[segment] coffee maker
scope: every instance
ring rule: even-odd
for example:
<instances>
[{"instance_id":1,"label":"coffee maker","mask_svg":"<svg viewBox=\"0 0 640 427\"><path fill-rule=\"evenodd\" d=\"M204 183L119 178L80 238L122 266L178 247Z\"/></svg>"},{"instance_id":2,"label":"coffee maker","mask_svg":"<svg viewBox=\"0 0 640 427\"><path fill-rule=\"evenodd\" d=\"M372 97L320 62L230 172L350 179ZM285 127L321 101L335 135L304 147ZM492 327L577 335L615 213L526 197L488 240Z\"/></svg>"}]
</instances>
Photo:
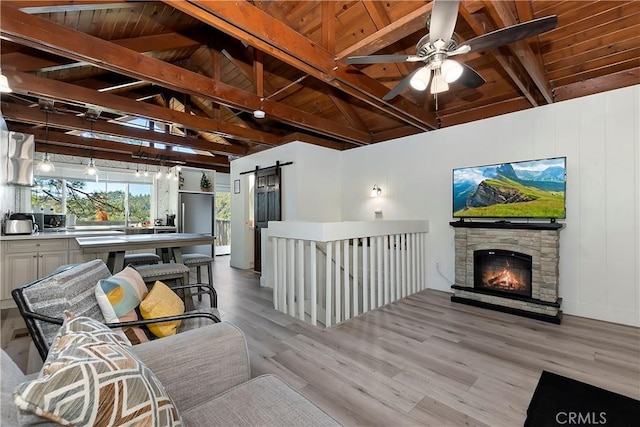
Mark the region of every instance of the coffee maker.
<instances>
[{"instance_id":1,"label":"coffee maker","mask_svg":"<svg viewBox=\"0 0 640 427\"><path fill-rule=\"evenodd\" d=\"M174 214L167 214L166 217L166 226L175 227L175 219L176 215Z\"/></svg>"}]
</instances>

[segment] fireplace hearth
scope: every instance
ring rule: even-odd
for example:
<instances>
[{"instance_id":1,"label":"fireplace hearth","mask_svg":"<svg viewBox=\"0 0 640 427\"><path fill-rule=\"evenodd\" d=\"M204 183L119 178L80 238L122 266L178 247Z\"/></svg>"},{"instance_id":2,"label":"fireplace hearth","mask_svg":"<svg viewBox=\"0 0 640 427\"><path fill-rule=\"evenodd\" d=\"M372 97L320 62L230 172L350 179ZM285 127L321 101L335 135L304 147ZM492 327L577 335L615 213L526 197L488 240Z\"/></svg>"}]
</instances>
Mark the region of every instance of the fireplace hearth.
<instances>
[{"instance_id":1,"label":"fireplace hearth","mask_svg":"<svg viewBox=\"0 0 640 427\"><path fill-rule=\"evenodd\" d=\"M498 310L560 324L562 314L560 308L562 300L558 294L559 234L564 225L556 224L466 222L457 221L449 223L455 228L455 277L453 301Z\"/></svg>"}]
</instances>

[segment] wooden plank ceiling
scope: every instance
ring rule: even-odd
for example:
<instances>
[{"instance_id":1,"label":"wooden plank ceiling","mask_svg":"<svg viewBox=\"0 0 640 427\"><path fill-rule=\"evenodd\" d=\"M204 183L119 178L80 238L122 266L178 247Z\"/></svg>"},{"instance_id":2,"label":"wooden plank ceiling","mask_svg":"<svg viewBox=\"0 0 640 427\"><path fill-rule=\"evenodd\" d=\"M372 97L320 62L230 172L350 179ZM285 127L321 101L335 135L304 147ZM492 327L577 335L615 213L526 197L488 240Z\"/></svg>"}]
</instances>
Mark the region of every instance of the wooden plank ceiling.
<instances>
[{"instance_id":1,"label":"wooden plank ceiling","mask_svg":"<svg viewBox=\"0 0 640 427\"><path fill-rule=\"evenodd\" d=\"M351 66L343 63L347 56L377 54L414 54L417 41L428 32L425 27L433 4L429 1L237 1L131 2L108 0L22 0L1 2L1 66L14 92L2 95L2 114L10 130L35 134L38 151L170 165L177 161L196 167L228 171L230 159L298 139L341 150L640 83L640 1L497 1L469 0L461 2L455 32L460 42L499 28L553 14L558 15L558 26L552 31L493 51L468 54L459 59L482 75L487 82L476 90L455 84L436 101L428 93L407 90L389 102L382 99L389 89L422 64L406 63ZM253 110L264 110L266 119L253 118Z\"/></svg>"}]
</instances>

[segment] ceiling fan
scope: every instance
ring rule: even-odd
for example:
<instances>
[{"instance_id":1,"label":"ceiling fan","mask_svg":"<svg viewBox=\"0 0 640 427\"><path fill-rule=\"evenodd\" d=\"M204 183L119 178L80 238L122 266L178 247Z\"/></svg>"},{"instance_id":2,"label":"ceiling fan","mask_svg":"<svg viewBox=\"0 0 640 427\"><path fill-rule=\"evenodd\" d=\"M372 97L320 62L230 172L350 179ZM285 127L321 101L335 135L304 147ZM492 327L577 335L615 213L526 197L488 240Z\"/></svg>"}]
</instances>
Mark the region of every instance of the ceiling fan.
<instances>
[{"instance_id":1,"label":"ceiling fan","mask_svg":"<svg viewBox=\"0 0 640 427\"><path fill-rule=\"evenodd\" d=\"M468 87L474 89L485 83L485 79L472 68L448 57L474 52L489 50L551 30L557 25L557 16L553 15L536 19L494 31L474 38L459 45L454 33L458 14L459 0L434 0L430 21L427 26L430 32L418 41L415 55L386 55L352 56L345 59L345 64L368 64L402 62L425 62L424 66L418 68L408 75L384 96L384 100L391 100L409 86L420 91L426 90L431 82L430 92L435 95L449 90L449 83L458 81Z\"/></svg>"}]
</instances>

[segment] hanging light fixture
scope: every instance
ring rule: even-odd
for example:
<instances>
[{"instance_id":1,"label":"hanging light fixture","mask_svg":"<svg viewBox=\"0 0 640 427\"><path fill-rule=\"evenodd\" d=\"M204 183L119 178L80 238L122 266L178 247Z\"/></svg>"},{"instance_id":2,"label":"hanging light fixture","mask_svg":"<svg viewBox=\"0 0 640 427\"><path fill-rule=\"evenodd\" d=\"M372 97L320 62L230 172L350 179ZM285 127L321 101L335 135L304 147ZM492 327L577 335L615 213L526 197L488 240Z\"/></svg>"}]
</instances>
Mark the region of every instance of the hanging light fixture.
<instances>
[{"instance_id":1,"label":"hanging light fixture","mask_svg":"<svg viewBox=\"0 0 640 427\"><path fill-rule=\"evenodd\" d=\"M90 160L84 171L86 175L93 176L97 176L99 172L98 168L96 166L93 158L90 158Z\"/></svg>"},{"instance_id":2,"label":"hanging light fixture","mask_svg":"<svg viewBox=\"0 0 640 427\"><path fill-rule=\"evenodd\" d=\"M139 165L137 163L136 166L136 170L135 175L136 177L140 177Z\"/></svg>"},{"instance_id":3,"label":"hanging light fixture","mask_svg":"<svg viewBox=\"0 0 640 427\"><path fill-rule=\"evenodd\" d=\"M370 197L379 197L382 193L382 189L376 184L375 183L370 193Z\"/></svg>"},{"instance_id":4,"label":"hanging light fixture","mask_svg":"<svg viewBox=\"0 0 640 427\"><path fill-rule=\"evenodd\" d=\"M44 153L44 154L41 161L40 161L36 167L37 172L55 172L55 165L51 162L50 158L49 153Z\"/></svg>"},{"instance_id":5,"label":"hanging light fixture","mask_svg":"<svg viewBox=\"0 0 640 427\"><path fill-rule=\"evenodd\" d=\"M171 179L172 175L171 171L169 167L167 167L166 178L168 180L170 180Z\"/></svg>"},{"instance_id":6,"label":"hanging light fixture","mask_svg":"<svg viewBox=\"0 0 640 427\"><path fill-rule=\"evenodd\" d=\"M434 75L431 84L430 92L435 95L441 93L448 91L449 87L447 82L443 76L440 68L434 69Z\"/></svg>"},{"instance_id":7,"label":"hanging light fixture","mask_svg":"<svg viewBox=\"0 0 640 427\"><path fill-rule=\"evenodd\" d=\"M98 179L99 171L96 165L95 164L92 154L93 150L93 148L91 148L91 155L90 160L84 171L86 175L91 176L95 176L96 182L98 182ZM94 120L88 119L90 122L90 132L92 139L93 137L93 124Z\"/></svg>"},{"instance_id":8,"label":"hanging light fixture","mask_svg":"<svg viewBox=\"0 0 640 427\"><path fill-rule=\"evenodd\" d=\"M51 161L48 153L44 153L43 157L36 167L37 172L55 172L55 165ZM48 111L45 111L45 144L49 143L48 142Z\"/></svg>"},{"instance_id":9,"label":"hanging light fixture","mask_svg":"<svg viewBox=\"0 0 640 427\"><path fill-rule=\"evenodd\" d=\"M143 175L146 177L150 176L149 175L148 170L148 164L145 165L145 170Z\"/></svg>"}]
</instances>

